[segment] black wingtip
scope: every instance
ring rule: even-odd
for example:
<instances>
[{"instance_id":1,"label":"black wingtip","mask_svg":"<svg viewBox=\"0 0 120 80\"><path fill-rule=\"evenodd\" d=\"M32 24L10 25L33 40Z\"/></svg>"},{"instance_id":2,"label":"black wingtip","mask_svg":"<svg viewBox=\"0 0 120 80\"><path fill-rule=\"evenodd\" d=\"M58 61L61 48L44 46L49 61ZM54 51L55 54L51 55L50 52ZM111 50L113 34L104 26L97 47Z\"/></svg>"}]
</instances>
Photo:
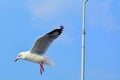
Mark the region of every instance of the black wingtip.
<instances>
[{"instance_id":1,"label":"black wingtip","mask_svg":"<svg viewBox=\"0 0 120 80\"><path fill-rule=\"evenodd\" d=\"M55 30L59 32L58 36L59 35L62 33L62 32L64 28L64 26L62 24L61 27L60 25L58 29Z\"/></svg>"},{"instance_id":2,"label":"black wingtip","mask_svg":"<svg viewBox=\"0 0 120 80\"><path fill-rule=\"evenodd\" d=\"M59 26L60 28L55 30L60 33L58 34L59 36L62 32L64 28L64 26L63 25Z\"/></svg>"},{"instance_id":3,"label":"black wingtip","mask_svg":"<svg viewBox=\"0 0 120 80\"><path fill-rule=\"evenodd\" d=\"M48 34L54 34L52 33L58 32L58 34L59 36L62 32L64 28L64 26L62 25L60 26L58 26L60 27L46 34L50 35Z\"/></svg>"},{"instance_id":4,"label":"black wingtip","mask_svg":"<svg viewBox=\"0 0 120 80\"><path fill-rule=\"evenodd\" d=\"M60 29L63 30L64 28L63 24L62 26L61 24Z\"/></svg>"}]
</instances>

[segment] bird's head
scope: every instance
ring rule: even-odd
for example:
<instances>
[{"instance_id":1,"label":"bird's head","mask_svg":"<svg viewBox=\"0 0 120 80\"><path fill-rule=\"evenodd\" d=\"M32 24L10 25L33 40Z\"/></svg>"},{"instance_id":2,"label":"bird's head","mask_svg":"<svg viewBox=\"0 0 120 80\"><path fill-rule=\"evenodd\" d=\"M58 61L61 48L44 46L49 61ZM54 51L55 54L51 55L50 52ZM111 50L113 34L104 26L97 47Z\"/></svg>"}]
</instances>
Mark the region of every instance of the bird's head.
<instances>
[{"instance_id":1,"label":"bird's head","mask_svg":"<svg viewBox=\"0 0 120 80\"><path fill-rule=\"evenodd\" d=\"M26 56L24 52L20 52L17 56L15 60L15 62L19 60L20 59L25 59Z\"/></svg>"}]
</instances>

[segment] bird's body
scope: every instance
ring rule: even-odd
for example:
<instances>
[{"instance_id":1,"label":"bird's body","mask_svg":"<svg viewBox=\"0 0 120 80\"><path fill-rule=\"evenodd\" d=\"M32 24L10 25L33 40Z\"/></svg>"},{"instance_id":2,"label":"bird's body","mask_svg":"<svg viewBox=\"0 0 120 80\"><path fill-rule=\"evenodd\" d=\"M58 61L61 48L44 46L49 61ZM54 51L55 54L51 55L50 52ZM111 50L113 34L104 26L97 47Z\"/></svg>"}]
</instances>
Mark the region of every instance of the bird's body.
<instances>
[{"instance_id":1,"label":"bird's body","mask_svg":"<svg viewBox=\"0 0 120 80\"><path fill-rule=\"evenodd\" d=\"M21 52L19 53L25 56L22 58L22 59L30 61L36 63L40 64L42 62L47 65L49 66L53 66L54 65L52 61L46 56L36 54L29 52L31 51L27 51L25 52Z\"/></svg>"},{"instance_id":2,"label":"bird's body","mask_svg":"<svg viewBox=\"0 0 120 80\"><path fill-rule=\"evenodd\" d=\"M41 37L37 39L34 45L31 50L24 52L20 52L17 57L15 61L17 61L19 59L27 60L32 62L40 64L40 73L43 74L41 73L45 70L44 69L43 65L45 64L51 66L53 66L53 62L47 57L43 55L49 47L52 42L61 34L63 30L63 26L60 26L60 28L54 30Z\"/></svg>"}]
</instances>

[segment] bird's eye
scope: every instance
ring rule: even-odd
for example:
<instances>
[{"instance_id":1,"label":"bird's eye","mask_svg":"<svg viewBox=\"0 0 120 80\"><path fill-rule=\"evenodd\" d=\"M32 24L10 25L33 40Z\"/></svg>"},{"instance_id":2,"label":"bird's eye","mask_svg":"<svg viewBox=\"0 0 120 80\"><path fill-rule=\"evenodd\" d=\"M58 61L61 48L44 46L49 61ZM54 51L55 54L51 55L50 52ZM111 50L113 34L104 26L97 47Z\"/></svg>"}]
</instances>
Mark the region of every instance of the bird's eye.
<instances>
[{"instance_id":1,"label":"bird's eye","mask_svg":"<svg viewBox=\"0 0 120 80\"><path fill-rule=\"evenodd\" d=\"M23 55L21 54L19 55L17 56L20 57Z\"/></svg>"}]
</instances>

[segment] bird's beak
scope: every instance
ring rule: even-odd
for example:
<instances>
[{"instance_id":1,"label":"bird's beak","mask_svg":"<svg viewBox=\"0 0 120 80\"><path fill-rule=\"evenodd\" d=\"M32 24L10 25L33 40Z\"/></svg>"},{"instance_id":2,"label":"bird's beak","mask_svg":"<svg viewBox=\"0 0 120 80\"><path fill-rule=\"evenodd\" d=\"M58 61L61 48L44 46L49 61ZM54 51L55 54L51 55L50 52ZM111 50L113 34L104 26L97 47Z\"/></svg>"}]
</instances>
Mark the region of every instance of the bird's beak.
<instances>
[{"instance_id":1,"label":"bird's beak","mask_svg":"<svg viewBox=\"0 0 120 80\"><path fill-rule=\"evenodd\" d=\"M19 60L19 58L17 58L16 57L15 62Z\"/></svg>"}]
</instances>

